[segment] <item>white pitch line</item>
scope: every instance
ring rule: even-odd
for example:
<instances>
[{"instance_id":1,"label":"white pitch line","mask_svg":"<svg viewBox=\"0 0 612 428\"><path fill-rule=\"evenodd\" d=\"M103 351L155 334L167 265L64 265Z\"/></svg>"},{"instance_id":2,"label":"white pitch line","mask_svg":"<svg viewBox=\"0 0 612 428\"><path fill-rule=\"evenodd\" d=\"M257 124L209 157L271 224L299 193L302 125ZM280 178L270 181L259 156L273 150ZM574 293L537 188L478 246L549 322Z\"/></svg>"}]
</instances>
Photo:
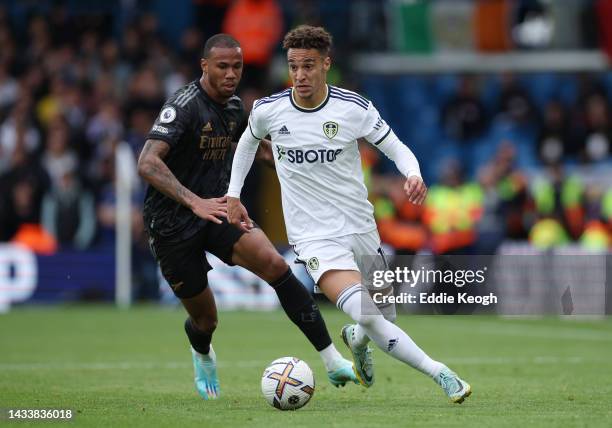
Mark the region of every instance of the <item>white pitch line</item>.
<instances>
[{"instance_id":1,"label":"white pitch line","mask_svg":"<svg viewBox=\"0 0 612 428\"><path fill-rule=\"evenodd\" d=\"M85 363L81 362L75 363L54 363L36 362L34 363L0 363L0 371L5 370L96 370L121 370L144 369L148 370L153 369L183 369L192 367L192 363L188 362L168 362L164 363L152 362L99 362ZM216 366L221 367L237 368L265 366L270 361L245 361L227 362L219 361Z\"/></svg>"},{"instance_id":2,"label":"white pitch line","mask_svg":"<svg viewBox=\"0 0 612 428\"><path fill-rule=\"evenodd\" d=\"M191 363L185 362L168 362L164 363L150 362L98 362L86 363L82 362L74 363L47 363L43 362L31 363L0 363L0 371L45 370L61 370L65 371L78 370L126 370L143 369L147 370L158 369L184 369L192 367ZM455 357L441 358L441 360L451 364L474 365L502 365L525 364L577 364L610 362L610 359L602 358L586 358L578 356L563 357L549 356L536 356L532 357ZM216 364L221 368L241 368L264 367L269 361L246 360L242 361L226 362L220 361Z\"/></svg>"}]
</instances>

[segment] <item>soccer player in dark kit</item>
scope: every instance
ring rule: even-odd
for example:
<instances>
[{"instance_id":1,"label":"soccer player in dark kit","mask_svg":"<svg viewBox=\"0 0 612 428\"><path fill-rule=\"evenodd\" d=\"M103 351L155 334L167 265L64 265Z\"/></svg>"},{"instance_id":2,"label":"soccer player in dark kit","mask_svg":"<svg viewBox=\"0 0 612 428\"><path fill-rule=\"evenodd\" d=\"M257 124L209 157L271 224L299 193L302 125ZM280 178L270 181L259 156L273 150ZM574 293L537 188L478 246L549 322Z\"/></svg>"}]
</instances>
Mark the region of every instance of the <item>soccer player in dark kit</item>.
<instances>
[{"instance_id":1,"label":"soccer player in dark kit","mask_svg":"<svg viewBox=\"0 0 612 428\"><path fill-rule=\"evenodd\" d=\"M226 219L226 199L238 126L244 115L242 102L234 93L242 75L243 57L239 43L229 35L217 34L206 41L201 61L202 77L180 89L167 100L153 126L138 161L138 172L149 185L145 198L144 217L151 248L165 278L189 314L185 324L185 330L191 346L197 392L205 399L217 399L220 391L216 368L216 357L211 344L211 339L218 322L214 296L207 283L207 273L211 268L206 258L205 250L213 254L229 265L239 265L251 271L269 283L274 289L286 314L299 328L320 354L326 367L330 383L341 387L347 382L358 382L351 362L343 358L333 345L321 314L313 299L262 231L256 227L246 232L228 223Z\"/></svg>"}]
</instances>

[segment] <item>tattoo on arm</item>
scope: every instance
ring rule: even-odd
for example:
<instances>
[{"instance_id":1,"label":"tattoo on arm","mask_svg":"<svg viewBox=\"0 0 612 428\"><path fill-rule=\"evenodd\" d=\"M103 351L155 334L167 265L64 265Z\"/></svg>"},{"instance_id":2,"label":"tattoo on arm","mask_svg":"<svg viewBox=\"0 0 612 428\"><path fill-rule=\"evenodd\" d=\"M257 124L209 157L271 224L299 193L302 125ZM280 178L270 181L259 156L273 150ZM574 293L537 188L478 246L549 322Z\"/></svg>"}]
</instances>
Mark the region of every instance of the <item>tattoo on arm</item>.
<instances>
[{"instance_id":1,"label":"tattoo on arm","mask_svg":"<svg viewBox=\"0 0 612 428\"><path fill-rule=\"evenodd\" d=\"M159 140L152 140L147 140L138 160L138 171L141 177L151 185L164 194L191 209L191 202L197 196L180 183L167 166L163 160L171 147L166 142Z\"/></svg>"}]
</instances>

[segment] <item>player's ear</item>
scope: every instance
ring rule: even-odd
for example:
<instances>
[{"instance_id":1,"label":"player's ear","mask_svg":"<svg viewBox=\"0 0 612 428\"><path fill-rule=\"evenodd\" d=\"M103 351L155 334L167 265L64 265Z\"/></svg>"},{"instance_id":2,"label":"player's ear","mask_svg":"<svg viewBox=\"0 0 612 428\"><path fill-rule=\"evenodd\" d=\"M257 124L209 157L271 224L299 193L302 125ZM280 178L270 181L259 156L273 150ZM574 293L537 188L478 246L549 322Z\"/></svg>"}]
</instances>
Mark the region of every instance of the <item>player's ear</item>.
<instances>
[{"instance_id":1,"label":"player's ear","mask_svg":"<svg viewBox=\"0 0 612 428\"><path fill-rule=\"evenodd\" d=\"M208 62L206 58L201 58L200 62L201 68L203 72L204 73L208 73Z\"/></svg>"},{"instance_id":2,"label":"player's ear","mask_svg":"<svg viewBox=\"0 0 612 428\"><path fill-rule=\"evenodd\" d=\"M331 58L328 56L326 56L323 61L323 67L326 72L329 71L329 70L331 66Z\"/></svg>"}]
</instances>

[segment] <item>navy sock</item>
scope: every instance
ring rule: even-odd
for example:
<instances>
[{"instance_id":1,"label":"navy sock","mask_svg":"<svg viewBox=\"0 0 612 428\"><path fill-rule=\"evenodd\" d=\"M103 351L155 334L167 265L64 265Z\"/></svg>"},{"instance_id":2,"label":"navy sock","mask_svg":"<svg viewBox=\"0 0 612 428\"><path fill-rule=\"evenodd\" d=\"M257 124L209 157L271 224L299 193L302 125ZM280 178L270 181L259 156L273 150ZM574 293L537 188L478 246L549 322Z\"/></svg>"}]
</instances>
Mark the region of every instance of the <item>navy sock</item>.
<instances>
[{"instance_id":1,"label":"navy sock","mask_svg":"<svg viewBox=\"0 0 612 428\"><path fill-rule=\"evenodd\" d=\"M286 314L308 339L318 352L331 345L332 341L327 330L324 320L316 303L308 291L298 279L293 274L290 267L286 273L276 280L269 283L275 290L281 304Z\"/></svg>"},{"instance_id":2,"label":"navy sock","mask_svg":"<svg viewBox=\"0 0 612 428\"><path fill-rule=\"evenodd\" d=\"M190 317L188 317L185 322L184 327L190 343L194 350L201 354L205 355L209 353L212 334L204 332L198 329L194 326L192 321Z\"/></svg>"}]
</instances>

